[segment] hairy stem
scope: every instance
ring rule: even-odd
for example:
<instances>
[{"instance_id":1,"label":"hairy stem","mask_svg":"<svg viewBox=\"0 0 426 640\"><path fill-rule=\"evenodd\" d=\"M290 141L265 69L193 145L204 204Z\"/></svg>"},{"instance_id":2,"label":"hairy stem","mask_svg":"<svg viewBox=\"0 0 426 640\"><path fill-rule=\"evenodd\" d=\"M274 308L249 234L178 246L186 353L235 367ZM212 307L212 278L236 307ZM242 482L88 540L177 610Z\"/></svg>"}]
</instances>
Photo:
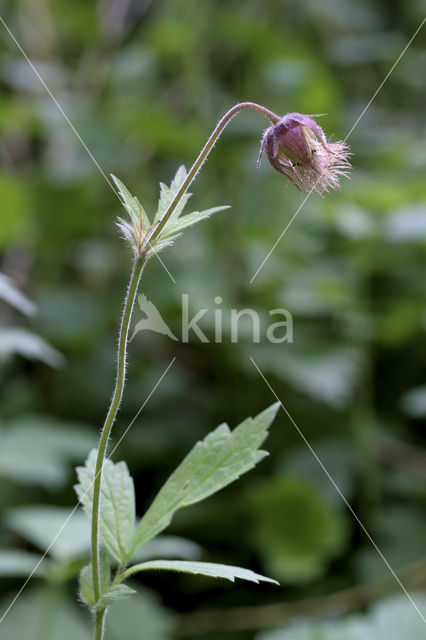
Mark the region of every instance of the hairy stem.
<instances>
[{"instance_id":1,"label":"hairy stem","mask_svg":"<svg viewBox=\"0 0 426 640\"><path fill-rule=\"evenodd\" d=\"M96 462L93 495L92 512L91 557L94 595L97 602L101 594L99 545L99 525L102 472L108 441L121 401L125 383L125 376L127 345L129 329L135 299L142 272L147 260L147 255L183 196L198 173L217 140L230 120L240 111L244 109L252 109L261 113L273 123L279 121L279 116L262 106L252 102L242 102L231 108L218 123L199 154L182 185L163 216L144 243L141 253L135 259L125 301L122 319L120 327L117 363L117 373L114 391L109 409L101 433ZM95 612L95 640L102 640L106 608ZM114 583L121 581L126 576L119 570Z\"/></svg>"},{"instance_id":2,"label":"hairy stem","mask_svg":"<svg viewBox=\"0 0 426 640\"><path fill-rule=\"evenodd\" d=\"M150 248L158 237L181 199L195 178L212 149L217 140L231 119L240 111L244 109L252 109L261 113L270 120L274 124L279 120L279 116L268 109L258 104L251 102L242 102L231 108L222 118L218 123L199 154L193 165L189 171L182 185L166 211L160 222L154 229L145 242L144 252L148 252Z\"/></svg>"},{"instance_id":3,"label":"hairy stem","mask_svg":"<svg viewBox=\"0 0 426 640\"><path fill-rule=\"evenodd\" d=\"M91 555L93 582L95 601L100 597L99 523L102 474L108 440L121 402L125 381L127 342L133 308L142 272L147 260L146 257L137 256L134 262L125 300L123 313L120 327L117 360L117 370L115 386L109 409L101 433L96 462L93 492L91 541ZM104 613L98 612L96 616L96 623L95 640L102 638L102 633Z\"/></svg>"},{"instance_id":4,"label":"hairy stem","mask_svg":"<svg viewBox=\"0 0 426 640\"><path fill-rule=\"evenodd\" d=\"M102 640L103 636L104 626L106 613L106 609L102 609L102 610L97 611L95 615L95 621L94 640Z\"/></svg>"}]
</instances>

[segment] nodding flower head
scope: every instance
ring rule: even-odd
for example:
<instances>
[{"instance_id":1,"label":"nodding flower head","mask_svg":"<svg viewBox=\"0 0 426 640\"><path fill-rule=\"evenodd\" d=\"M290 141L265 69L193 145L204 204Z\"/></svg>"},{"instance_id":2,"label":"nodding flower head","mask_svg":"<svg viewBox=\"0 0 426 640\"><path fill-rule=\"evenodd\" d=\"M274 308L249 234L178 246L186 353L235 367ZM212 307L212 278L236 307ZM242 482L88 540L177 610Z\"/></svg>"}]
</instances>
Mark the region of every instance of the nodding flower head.
<instances>
[{"instance_id":1,"label":"nodding flower head","mask_svg":"<svg viewBox=\"0 0 426 640\"><path fill-rule=\"evenodd\" d=\"M348 172L352 168L348 159L350 155L348 146L344 141L328 142L322 129L314 119L325 113L310 116L297 113L289 113L270 126L263 135L258 162L259 167L263 153L265 153L274 169L283 175L301 191L307 192L314 191L322 195L330 189L336 189L340 188L339 176L349 177Z\"/></svg>"}]
</instances>

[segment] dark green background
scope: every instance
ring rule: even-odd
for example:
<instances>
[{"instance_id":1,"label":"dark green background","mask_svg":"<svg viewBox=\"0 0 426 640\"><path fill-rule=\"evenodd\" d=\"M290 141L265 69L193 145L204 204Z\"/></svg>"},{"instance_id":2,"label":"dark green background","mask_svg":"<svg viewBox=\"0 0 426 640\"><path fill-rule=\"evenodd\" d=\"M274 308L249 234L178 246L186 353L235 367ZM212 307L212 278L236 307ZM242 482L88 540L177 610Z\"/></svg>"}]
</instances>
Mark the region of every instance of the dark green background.
<instances>
[{"instance_id":1,"label":"dark green background","mask_svg":"<svg viewBox=\"0 0 426 640\"><path fill-rule=\"evenodd\" d=\"M395 570L403 572L409 589L425 584L425 454L421 450L426 412L426 284L425 83L426 48L423 28L349 136L353 159L352 179L325 198L310 197L252 284L250 279L305 198L264 162L259 173L255 168L261 133L268 122L254 112L242 112L229 126L192 189L191 210L230 203L233 208L190 230L161 256L176 281L175 285L154 257L145 272L143 290L175 332L180 335L181 293L189 293L191 308L209 307L210 322L200 322L212 342L182 344L145 331L130 344L127 388L113 439L117 441L173 357L177 359L113 456L127 461L136 482L139 515L192 444L223 420L233 426L275 400L250 360L251 355ZM118 175L153 216L161 181L169 183L180 163L189 167L220 116L237 101L254 100L277 112L328 113L320 122L328 135L345 138L421 22L421 1L313 0L287 1L185 0L28 1L3 2L2 15L104 171ZM131 259L113 227L120 203L2 25L0 76L1 87L0 120L2 168L0 176L0 232L1 268L38 306L38 315L28 319L2 303L0 321L3 327L26 327L45 339L66 358L58 370L19 354L11 356L1 342L1 439L11 439L1 462L1 548L39 552L28 523L18 532L10 508L43 505L71 508L75 503L73 465L83 461L100 428L112 390L117 327ZM280 412L266 445L271 454L255 471L205 503L178 514L169 533L190 538L204 546L203 560L240 564L281 580L281 588L228 584L195 577L147 575L145 583L171 615L247 606L233 618L247 630L232 633L232 620L219 611L206 616L210 633L201 633L200 618L185 618L184 627L195 638L255 638L255 630L280 622L256 607L269 603L290 603L326 595L373 580L387 579L367 601L400 589L288 418ZM75 572L67 561L63 580L33 578L0 629L1 638L85 638L88 615L72 603L76 590ZM224 311L251 307L265 316L271 308L284 307L294 315L294 344L252 344L249 336L234 345L225 330L223 344L214 344L213 311L218 294ZM168 629L148 630L148 619L167 620L144 595L148 614L129 612L107 638L171 638ZM3 610L25 580L14 576L2 580ZM301 612L307 619L336 612L323 600L318 612L311 600ZM366 603L343 594L344 613ZM68 595L68 614L52 597L62 598L61 589ZM403 636L410 640L420 638L406 626ZM407 615L419 620L407 599ZM44 442L40 434L47 425L50 429Z\"/></svg>"}]
</instances>

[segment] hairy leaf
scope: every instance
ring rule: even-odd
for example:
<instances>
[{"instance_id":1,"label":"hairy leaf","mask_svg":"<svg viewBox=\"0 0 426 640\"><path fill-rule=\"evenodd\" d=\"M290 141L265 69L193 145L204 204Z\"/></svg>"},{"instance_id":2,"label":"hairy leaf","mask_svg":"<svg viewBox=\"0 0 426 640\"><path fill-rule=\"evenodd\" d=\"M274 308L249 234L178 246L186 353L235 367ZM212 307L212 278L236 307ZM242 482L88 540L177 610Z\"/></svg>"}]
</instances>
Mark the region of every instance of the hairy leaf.
<instances>
[{"instance_id":1,"label":"hairy leaf","mask_svg":"<svg viewBox=\"0 0 426 640\"><path fill-rule=\"evenodd\" d=\"M250 570L234 566L213 563L186 561L160 560L154 560L135 565L129 568L125 574L127 576L140 571L149 570L162 570L187 573L227 579L233 582L238 578L252 582L258 583L262 581L279 584L274 580L256 573Z\"/></svg>"},{"instance_id":2,"label":"hairy leaf","mask_svg":"<svg viewBox=\"0 0 426 640\"><path fill-rule=\"evenodd\" d=\"M184 181L187 175L186 169L182 164L178 169L171 183L170 187L163 183L160 183L160 196L157 211L154 220L154 222L161 220L175 196L178 192ZM178 218L181 214L188 201L192 194L190 193L185 193L173 212L169 222L170 222Z\"/></svg>"},{"instance_id":3,"label":"hairy leaf","mask_svg":"<svg viewBox=\"0 0 426 640\"><path fill-rule=\"evenodd\" d=\"M101 596L99 600L94 607L95 610L102 609L108 607L116 602L127 598L131 596L137 592L126 585L122 584L117 585L111 585Z\"/></svg>"},{"instance_id":4,"label":"hairy leaf","mask_svg":"<svg viewBox=\"0 0 426 640\"><path fill-rule=\"evenodd\" d=\"M137 528L131 544L132 552L162 531L169 525L175 511L182 507L198 502L218 491L255 466L267 453L258 449L267 437L267 431L280 405L276 403L254 418L247 418L232 432L226 424L220 425L202 441L198 442L176 470L169 478L158 494Z\"/></svg>"},{"instance_id":5,"label":"hairy leaf","mask_svg":"<svg viewBox=\"0 0 426 640\"><path fill-rule=\"evenodd\" d=\"M176 206L157 240L152 248L153 251L157 253L170 244L180 235L183 230L209 217L219 211L229 208L228 206L222 206L211 208L201 212L193 212L180 217L188 201L192 194L187 192L181 198L179 202ZM170 186L160 183L160 195L157 212L155 217L154 222L158 222L162 219L171 203L181 187L187 175L185 167L180 166Z\"/></svg>"},{"instance_id":6,"label":"hairy leaf","mask_svg":"<svg viewBox=\"0 0 426 640\"><path fill-rule=\"evenodd\" d=\"M115 464L108 459L104 464L102 478L100 509L100 536L107 549L120 562L125 561L128 557L135 524L135 501L133 481L129 474L126 464L122 462ZM87 514L91 517L93 494L93 486L97 451L92 449L87 459L84 467L78 467L77 472L79 483L75 487L78 496Z\"/></svg>"},{"instance_id":7,"label":"hairy leaf","mask_svg":"<svg viewBox=\"0 0 426 640\"><path fill-rule=\"evenodd\" d=\"M215 213L228 209L230 205L225 205L208 209L201 212L194 212L186 215L176 220L169 221L160 237L163 239L168 238L176 234L180 234L184 229L208 218Z\"/></svg>"},{"instance_id":8,"label":"hairy leaf","mask_svg":"<svg viewBox=\"0 0 426 640\"><path fill-rule=\"evenodd\" d=\"M81 601L95 611L101 609L105 608L118 601L126 598L136 593L133 589L123 584L115 585L111 584L111 570L110 561L106 553L102 553L100 559L100 589L101 593L100 597L96 602L93 587L92 564L86 566L80 571L79 586L79 596Z\"/></svg>"},{"instance_id":9,"label":"hairy leaf","mask_svg":"<svg viewBox=\"0 0 426 640\"><path fill-rule=\"evenodd\" d=\"M132 195L124 184L115 176L112 173L111 175L117 187L123 204L130 217L132 222L135 226L139 226L142 217L143 220L143 228L148 228L150 224L149 219L143 207L139 201L138 198Z\"/></svg>"},{"instance_id":10,"label":"hairy leaf","mask_svg":"<svg viewBox=\"0 0 426 640\"><path fill-rule=\"evenodd\" d=\"M79 578L79 596L81 601L89 607L93 608L97 605L95 598L93 587L92 565L90 563L81 570ZM100 586L101 596L110 589L111 573L110 561L106 553L102 553L100 557L100 564L99 568L100 580Z\"/></svg>"}]
</instances>

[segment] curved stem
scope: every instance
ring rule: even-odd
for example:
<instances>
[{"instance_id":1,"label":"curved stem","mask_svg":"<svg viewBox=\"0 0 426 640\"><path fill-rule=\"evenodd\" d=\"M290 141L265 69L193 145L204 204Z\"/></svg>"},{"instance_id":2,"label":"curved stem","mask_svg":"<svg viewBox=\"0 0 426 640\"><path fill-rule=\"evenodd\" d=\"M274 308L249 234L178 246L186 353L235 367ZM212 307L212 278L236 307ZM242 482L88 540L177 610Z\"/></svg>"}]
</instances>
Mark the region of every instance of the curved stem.
<instances>
[{"instance_id":1,"label":"curved stem","mask_svg":"<svg viewBox=\"0 0 426 640\"><path fill-rule=\"evenodd\" d=\"M92 514L91 545L91 555L93 582L95 601L99 600L100 594L99 547L99 521L102 472L108 440L121 402L125 381L127 342L133 308L142 272L147 260L146 257L137 256L134 262L126 296L119 334L119 339L117 359L117 373L114 391L111 402L101 433L97 455L93 491ZM96 625L100 624L96 613Z\"/></svg>"},{"instance_id":2,"label":"curved stem","mask_svg":"<svg viewBox=\"0 0 426 640\"><path fill-rule=\"evenodd\" d=\"M182 185L163 216L159 223L145 242L144 252L148 251L158 237L181 199L195 178L212 149L215 143L231 119L240 111L244 109L252 109L261 113L270 120L274 124L279 120L279 116L261 105L251 102L242 102L231 108L222 118L218 123L199 154L193 165L189 171Z\"/></svg>"}]
</instances>

